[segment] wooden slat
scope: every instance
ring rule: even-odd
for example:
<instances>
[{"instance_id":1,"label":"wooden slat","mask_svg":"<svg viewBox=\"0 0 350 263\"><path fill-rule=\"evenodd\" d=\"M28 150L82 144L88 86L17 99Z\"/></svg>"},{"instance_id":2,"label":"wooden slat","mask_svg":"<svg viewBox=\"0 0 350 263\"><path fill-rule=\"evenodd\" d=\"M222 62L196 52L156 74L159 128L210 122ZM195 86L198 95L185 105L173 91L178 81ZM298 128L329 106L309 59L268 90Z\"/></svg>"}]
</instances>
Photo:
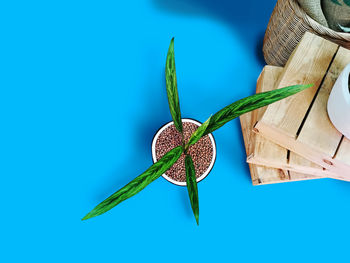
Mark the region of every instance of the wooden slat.
<instances>
[{"instance_id":1,"label":"wooden slat","mask_svg":"<svg viewBox=\"0 0 350 263\"><path fill-rule=\"evenodd\" d=\"M315 165L319 168L308 171L309 175L298 175L305 172L305 166L301 165L296 169L288 164L288 150L257 134L252 134L251 137L256 142L248 155L247 162L257 164L263 166L267 166L275 168L279 170L278 176L273 180L295 180L316 179L316 177L324 176L322 167ZM274 89L276 83L280 77L284 68L272 66L265 66L257 82L256 93L265 92ZM253 117L251 121L253 124L262 117L267 107L264 107L252 112ZM295 177L290 178L291 173L288 172L288 168L292 171L297 171ZM308 161L304 159L304 163L308 163Z\"/></svg>"},{"instance_id":2,"label":"wooden slat","mask_svg":"<svg viewBox=\"0 0 350 263\"><path fill-rule=\"evenodd\" d=\"M279 131L293 138L295 137L305 115L332 60L338 48L336 44L319 37L310 33L306 33L302 40L292 54L285 67L279 82L276 86L279 88L297 84L314 84L314 86L296 95L275 103L269 106L260 122L261 122L269 126L278 127ZM259 130L259 122L257 127Z\"/></svg>"},{"instance_id":3,"label":"wooden slat","mask_svg":"<svg viewBox=\"0 0 350 263\"><path fill-rule=\"evenodd\" d=\"M247 156L251 154L253 148L254 142L254 137L250 135L252 134L251 129L252 121L251 123L252 118L252 114L247 113L240 116L240 120L243 137L245 147ZM259 183L259 176L255 165L251 164L249 164L249 168L253 185L258 185Z\"/></svg>"},{"instance_id":4,"label":"wooden slat","mask_svg":"<svg viewBox=\"0 0 350 263\"><path fill-rule=\"evenodd\" d=\"M336 177L336 175L333 175L329 172L328 172L321 166L312 162L305 158L295 153L290 151L289 164L290 167L294 167L295 169L293 170L298 171L307 171L307 173L314 175L326 177Z\"/></svg>"},{"instance_id":5,"label":"wooden slat","mask_svg":"<svg viewBox=\"0 0 350 263\"><path fill-rule=\"evenodd\" d=\"M273 183L277 183L281 181L281 177L283 179L288 172L280 169L275 169L267 167L259 166L253 164L249 164L249 168L251 175L253 185L257 185ZM252 130L253 125L252 124L252 113L247 113L241 116L240 115L240 120L241 124L243 137L246 150L248 156L252 152L254 143L254 138Z\"/></svg>"},{"instance_id":6,"label":"wooden slat","mask_svg":"<svg viewBox=\"0 0 350 263\"><path fill-rule=\"evenodd\" d=\"M337 161L339 161L345 163L350 163L350 140L344 137L340 145L337 153L336 154L334 159Z\"/></svg>"},{"instance_id":7,"label":"wooden slat","mask_svg":"<svg viewBox=\"0 0 350 263\"><path fill-rule=\"evenodd\" d=\"M263 69L257 81L256 92L257 93L259 93L273 90L275 89L275 85L278 80L282 74L283 70L283 67L273 66L268 65L263 68ZM263 116L267 108L267 106L260 108L259 110L253 111L253 118L257 120L260 120Z\"/></svg>"},{"instance_id":8,"label":"wooden slat","mask_svg":"<svg viewBox=\"0 0 350 263\"><path fill-rule=\"evenodd\" d=\"M249 164L249 168L253 185L257 185L273 183L277 183L281 181L281 178L285 178L285 175L289 173L280 169L275 169L267 167L259 166L253 164ZM240 117L242 132L247 156L249 156L253 150L254 146L255 136L252 131L253 124L252 121L252 113L246 113Z\"/></svg>"},{"instance_id":9,"label":"wooden slat","mask_svg":"<svg viewBox=\"0 0 350 263\"><path fill-rule=\"evenodd\" d=\"M260 185L267 184L281 183L286 182L290 182L289 177L288 171L280 169L270 168L271 167L257 166L256 164L256 170L259 177L259 183Z\"/></svg>"},{"instance_id":10,"label":"wooden slat","mask_svg":"<svg viewBox=\"0 0 350 263\"><path fill-rule=\"evenodd\" d=\"M331 156L333 156L336 150L342 135L330 124L327 114L320 114L320 112L326 112L327 101L331 90L344 65L350 62L350 53L345 51L341 48L340 48L331 66L314 103L306 121L299 135L297 140L305 144L327 153ZM312 167L318 169L322 169L322 167L308 160L293 152L291 152L289 162L291 166L301 166ZM317 134L314 130L318 130ZM328 174L327 176L334 176Z\"/></svg>"},{"instance_id":11,"label":"wooden slat","mask_svg":"<svg viewBox=\"0 0 350 263\"><path fill-rule=\"evenodd\" d=\"M319 92L318 93L300 133L297 140L305 145L332 157L334 156L340 142L342 135L332 124L329 119L327 112L327 103L331 91L337 78L345 67L346 65L350 63L350 51L343 48L340 48L330 68Z\"/></svg>"},{"instance_id":12,"label":"wooden slat","mask_svg":"<svg viewBox=\"0 0 350 263\"><path fill-rule=\"evenodd\" d=\"M310 180L310 175L306 174L303 174L292 171L289 172L290 179L291 181L295 181ZM317 178L312 178L315 179L319 179Z\"/></svg>"},{"instance_id":13,"label":"wooden slat","mask_svg":"<svg viewBox=\"0 0 350 263\"><path fill-rule=\"evenodd\" d=\"M269 160L271 166L271 163L280 164L284 164L285 168L287 164L287 158L288 150L276 144L271 141L267 140L261 136L255 136L254 151L248 156L248 160L253 159L257 160L262 159ZM257 93L273 90L275 88L275 84L282 74L283 68L279 67L265 66L258 80L256 90ZM268 107L265 107L260 109L253 112L253 118L255 122L261 119L265 112Z\"/></svg>"},{"instance_id":14,"label":"wooden slat","mask_svg":"<svg viewBox=\"0 0 350 263\"><path fill-rule=\"evenodd\" d=\"M278 168L274 168L252 164L250 162L249 167L253 184L254 185L288 182L293 181L297 181L311 179L316 179L316 177L300 173L291 173L284 169ZM259 137L263 140L268 141L260 136L253 133L252 129L256 121L264 114L265 108L261 108L257 110L243 115L240 118L242 130L247 156L251 155L255 149L255 138ZM276 81L282 72L282 68L271 66L266 66L262 72L258 80L257 85L257 93L265 91L272 90ZM277 148L281 148L277 145L273 144L271 149ZM268 144L264 144L268 147Z\"/></svg>"}]
</instances>

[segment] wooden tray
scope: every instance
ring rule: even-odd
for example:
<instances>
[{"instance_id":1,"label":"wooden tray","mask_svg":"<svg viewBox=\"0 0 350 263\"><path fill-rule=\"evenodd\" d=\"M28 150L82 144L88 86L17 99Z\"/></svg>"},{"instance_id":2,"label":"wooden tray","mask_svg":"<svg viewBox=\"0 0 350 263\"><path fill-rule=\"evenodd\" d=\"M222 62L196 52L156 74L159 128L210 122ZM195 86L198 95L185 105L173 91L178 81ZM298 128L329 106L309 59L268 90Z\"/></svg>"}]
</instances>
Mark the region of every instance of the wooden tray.
<instances>
[{"instance_id":1,"label":"wooden tray","mask_svg":"<svg viewBox=\"0 0 350 263\"><path fill-rule=\"evenodd\" d=\"M293 154L287 157L289 164L298 165L305 165L305 158L328 170L333 178L344 179L350 180L350 141L342 136L333 126L328 117L326 107L329 94L337 78L342 70L350 61L350 51L340 47L335 44L314 35L307 33L294 51L282 72L275 85L275 89L296 84L306 84L313 83L314 86L296 95L268 106L262 117L254 127L254 131L259 134L285 148L299 154L300 156ZM284 155L289 153L283 152Z\"/></svg>"}]
</instances>

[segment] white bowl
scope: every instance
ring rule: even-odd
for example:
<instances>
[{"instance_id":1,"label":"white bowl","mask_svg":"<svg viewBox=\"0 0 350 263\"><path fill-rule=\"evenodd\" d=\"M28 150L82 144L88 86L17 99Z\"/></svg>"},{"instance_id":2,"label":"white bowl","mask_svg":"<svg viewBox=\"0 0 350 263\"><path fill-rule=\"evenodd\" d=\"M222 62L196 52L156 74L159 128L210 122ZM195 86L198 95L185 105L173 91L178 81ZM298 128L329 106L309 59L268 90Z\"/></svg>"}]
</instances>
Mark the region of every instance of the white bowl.
<instances>
[{"instance_id":1,"label":"white bowl","mask_svg":"<svg viewBox=\"0 0 350 263\"><path fill-rule=\"evenodd\" d=\"M217 155L216 149L216 145L215 140L212 134L208 134L209 137L211 141L213 148L213 157L209 166L207 170L201 176L196 179L197 182L199 182L205 178L209 174L212 169L216 159L216 153ZM171 121L160 128L155 135L152 142L152 158L154 163L157 161L155 149L156 143L159 136L163 131L174 123L175 122ZM176 181L170 178L165 174L161 176L166 179L168 181L176 185L183 186L187 186L186 182L182 182ZM201 125L201 123L195 120L185 118L187 119L182 119L183 122L188 122L193 123L199 126Z\"/></svg>"},{"instance_id":2,"label":"white bowl","mask_svg":"<svg viewBox=\"0 0 350 263\"><path fill-rule=\"evenodd\" d=\"M339 76L333 87L328 100L327 111L328 109L328 115L335 128L340 132L346 137L350 139L350 99L349 84L350 64L348 64Z\"/></svg>"}]
</instances>

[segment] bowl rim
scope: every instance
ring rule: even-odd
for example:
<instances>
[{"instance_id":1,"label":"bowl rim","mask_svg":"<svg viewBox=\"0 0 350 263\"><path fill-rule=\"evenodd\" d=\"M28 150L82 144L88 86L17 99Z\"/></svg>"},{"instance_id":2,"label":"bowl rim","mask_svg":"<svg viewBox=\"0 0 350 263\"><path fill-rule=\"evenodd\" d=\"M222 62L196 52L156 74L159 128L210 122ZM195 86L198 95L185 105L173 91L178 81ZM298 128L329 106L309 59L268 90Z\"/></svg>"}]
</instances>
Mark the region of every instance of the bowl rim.
<instances>
[{"instance_id":1,"label":"bowl rim","mask_svg":"<svg viewBox=\"0 0 350 263\"><path fill-rule=\"evenodd\" d=\"M213 146L213 157L210 164L208 168L201 176L196 179L197 183L201 182L204 179L209 175L216 161L217 152L216 147L216 142L213 135L210 133L208 135L210 139ZM152 152L152 157L153 163L157 162L155 150L155 146L158 138L159 136L165 129L174 124L174 122L170 121L159 128L158 130L155 134L152 140L152 148L151 146ZM163 178L172 183L179 186L185 186L188 184L185 182L176 181L168 177L165 173L161 175ZM194 119L190 118L182 118L182 122L189 122L198 125L199 127L202 123Z\"/></svg>"}]
</instances>

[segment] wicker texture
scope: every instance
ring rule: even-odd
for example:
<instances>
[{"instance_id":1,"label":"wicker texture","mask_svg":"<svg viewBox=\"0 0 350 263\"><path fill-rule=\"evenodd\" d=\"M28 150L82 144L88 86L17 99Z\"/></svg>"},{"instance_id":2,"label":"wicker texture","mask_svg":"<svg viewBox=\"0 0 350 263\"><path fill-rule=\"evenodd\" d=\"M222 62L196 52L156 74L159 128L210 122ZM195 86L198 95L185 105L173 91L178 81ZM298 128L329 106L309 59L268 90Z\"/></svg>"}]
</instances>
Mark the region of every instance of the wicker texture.
<instances>
[{"instance_id":1,"label":"wicker texture","mask_svg":"<svg viewBox=\"0 0 350 263\"><path fill-rule=\"evenodd\" d=\"M296 0L278 0L270 19L265 35L263 47L263 51L266 63L270 65L280 66L284 66L297 45L300 41L304 34L308 31L338 44L346 48L350 49L350 33L340 33L323 26L314 20L305 13Z\"/></svg>"}]
</instances>

